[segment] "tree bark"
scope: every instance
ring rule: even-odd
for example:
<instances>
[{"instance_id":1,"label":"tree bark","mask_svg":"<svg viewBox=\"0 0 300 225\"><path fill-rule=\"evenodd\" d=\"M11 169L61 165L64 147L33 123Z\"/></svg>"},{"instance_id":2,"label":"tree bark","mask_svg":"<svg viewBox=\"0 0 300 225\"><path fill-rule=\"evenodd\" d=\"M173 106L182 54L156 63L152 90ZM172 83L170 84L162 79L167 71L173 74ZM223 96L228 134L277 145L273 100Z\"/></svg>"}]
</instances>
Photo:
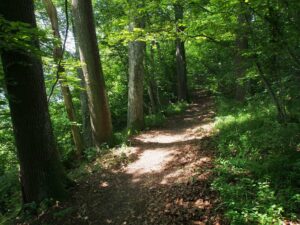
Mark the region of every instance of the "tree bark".
<instances>
[{"instance_id":1,"label":"tree bark","mask_svg":"<svg viewBox=\"0 0 300 225\"><path fill-rule=\"evenodd\" d=\"M83 151L84 148L82 139L78 125L76 125L77 121L76 119L76 115L74 106L70 89L68 85L64 81L65 77L61 77L60 77L59 82L60 82L61 92L62 93L68 118L71 124L71 130L73 139L76 149L76 154L79 159L82 155ZM59 44L55 46L53 54L54 58L54 59L58 64L59 60L63 57L63 55L62 43L59 31L59 25L58 20L57 11L52 1L53 0L43 0L49 19L50 19L53 32L54 36L55 37L59 40ZM62 74L65 70L65 69L61 64L59 70L59 71L61 75L60 76L62 76Z\"/></svg>"},{"instance_id":2,"label":"tree bark","mask_svg":"<svg viewBox=\"0 0 300 225\"><path fill-rule=\"evenodd\" d=\"M112 135L112 127L111 116L107 96L105 89L105 85L98 47L94 22L92 5L91 0L72 0L72 7L74 19L74 25L77 32L76 32L79 48L81 62L85 80L89 108L94 142L97 148L99 149L101 145L106 142L110 142Z\"/></svg>"},{"instance_id":3,"label":"tree bark","mask_svg":"<svg viewBox=\"0 0 300 225\"><path fill-rule=\"evenodd\" d=\"M143 107L144 103L143 94L144 71L145 50L146 46L145 42L135 40L129 43L129 71L128 94L128 105L127 126L129 129L140 130L144 128L144 114ZM144 28L144 22L143 18L134 18L130 25L130 31L133 31L134 28Z\"/></svg>"},{"instance_id":4,"label":"tree bark","mask_svg":"<svg viewBox=\"0 0 300 225\"><path fill-rule=\"evenodd\" d=\"M55 143L48 108L41 59L26 50L13 50L9 49L2 52L1 54L4 71L8 97L17 149L18 157L20 164L20 174L22 193L24 203L35 202L39 202L46 198L62 199L66 193L64 186L66 178ZM0 12L6 20L26 23L36 29L33 0L10 0L10 1L0 1ZM38 40L33 36L31 43L32 47L39 48Z\"/></svg>"},{"instance_id":5,"label":"tree bark","mask_svg":"<svg viewBox=\"0 0 300 225\"><path fill-rule=\"evenodd\" d=\"M184 43L178 35L175 42L176 46L176 63L177 83L177 96L178 100L182 100L187 101L189 100L187 82L187 74L186 61L185 48ZM184 29L184 27L178 24L182 21L183 17L183 8L180 4L176 3L174 6L175 13L175 17L177 34L180 34Z\"/></svg>"}]
</instances>

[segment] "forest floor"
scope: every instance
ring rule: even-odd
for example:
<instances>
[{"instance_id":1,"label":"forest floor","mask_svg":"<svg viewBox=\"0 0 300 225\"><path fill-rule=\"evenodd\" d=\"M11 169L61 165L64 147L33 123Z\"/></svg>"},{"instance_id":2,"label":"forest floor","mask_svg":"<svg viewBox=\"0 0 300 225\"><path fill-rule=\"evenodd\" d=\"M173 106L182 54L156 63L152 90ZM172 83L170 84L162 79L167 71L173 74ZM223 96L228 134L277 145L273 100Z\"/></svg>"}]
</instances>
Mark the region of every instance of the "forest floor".
<instances>
[{"instance_id":1,"label":"forest floor","mask_svg":"<svg viewBox=\"0 0 300 225\"><path fill-rule=\"evenodd\" d=\"M92 225L109 224L120 225L124 224L131 225L144 225L151 224L156 225L195 224L223 224L221 214L218 209L218 195L210 189L213 176L214 147L212 141L214 122L214 107L212 99L208 97L200 97L197 101L192 103L183 114L169 117L165 123L159 128L152 129L131 137L129 146L122 150L121 157L128 159L126 165L103 166L98 171L94 172L82 179L74 189L70 200L63 205L57 205L57 212L53 212L51 217L43 215L37 220L37 224L68 224L72 225L87 224ZM100 159L102 164L109 160ZM115 155L112 157L120 157Z\"/></svg>"}]
</instances>

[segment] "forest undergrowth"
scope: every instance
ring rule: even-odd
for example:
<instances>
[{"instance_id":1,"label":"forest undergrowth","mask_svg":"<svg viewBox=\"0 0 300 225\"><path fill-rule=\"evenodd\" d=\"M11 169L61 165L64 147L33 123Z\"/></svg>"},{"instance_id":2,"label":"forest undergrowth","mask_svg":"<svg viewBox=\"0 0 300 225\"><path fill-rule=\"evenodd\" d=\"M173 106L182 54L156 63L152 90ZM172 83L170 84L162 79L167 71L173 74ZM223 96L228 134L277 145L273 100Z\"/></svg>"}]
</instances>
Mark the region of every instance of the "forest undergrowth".
<instances>
[{"instance_id":1,"label":"forest undergrowth","mask_svg":"<svg viewBox=\"0 0 300 225\"><path fill-rule=\"evenodd\" d=\"M215 142L218 150L218 157L216 161L216 178L213 183L213 186L220 194L226 218L233 224L299 224L300 194L300 153L299 155L300 130L299 123L291 121L285 124L279 123L276 118L276 111L274 106L258 100L249 101L247 105L223 99L218 99L218 109L216 123L217 134L215 138Z\"/></svg>"}]
</instances>

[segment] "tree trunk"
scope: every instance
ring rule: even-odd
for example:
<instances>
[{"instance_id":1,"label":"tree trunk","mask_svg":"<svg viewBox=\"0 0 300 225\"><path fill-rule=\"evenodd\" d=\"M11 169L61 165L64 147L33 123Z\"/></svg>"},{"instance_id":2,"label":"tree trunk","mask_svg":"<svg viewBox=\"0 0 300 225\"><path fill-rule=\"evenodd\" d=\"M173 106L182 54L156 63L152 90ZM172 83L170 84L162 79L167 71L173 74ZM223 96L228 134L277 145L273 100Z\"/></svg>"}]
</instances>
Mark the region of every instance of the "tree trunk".
<instances>
[{"instance_id":1,"label":"tree trunk","mask_svg":"<svg viewBox=\"0 0 300 225\"><path fill-rule=\"evenodd\" d=\"M150 100L152 111L154 113L155 113L159 110L160 106L160 101L158 88L157 83L155 78L156 72L156 68L154 55L154 51L153 47L155 44L153 41L150 46L150 58L149 62L150 66L150 70L147 78L148 84L148 93Z\"/></svg>"},{"instance_id":2,"label":"tree trunk","mask_svg":"<svg viewBox=\"0 0 300 225\"><path fill-rule=\"evenodd\" d=\"M129 44L129 71L128 94L128 105L127 128L133 129L140 130L144 128L144 116L143 107L144 103L143 96L144 69L145 52L146 42L138 41L131 41ZM133 31L134 28L144 28L144 20L135 18L130 25L130 31Z\"/></svg>"},{"instance_id":3,"label":"tree trunk","mask_svg":"<svg viewBox=\"0 0 300 225\"><path fill-rule=\"evenodd\" d=\"M247 68L247 58L243 55L244 53L248 48L248 35L246 31L247 21L251 16L246 11L246 7L245 7L243 2L241 2L240 5L240 12L238 16L238 22L239 30L237 31L236 38L236 45L237 49L235 58L235 62L236 66L235 71L237 80L236 87L236 91L235 96L236 100L243 102L245 99L247 92L247 90L246 85L241 82L241 79L245 77L246 72Z\"/></svg>"},{"instance_id":4,"label":"tree trunk","mask_svg":"<svg viewBox=\"0 0 300 225\"><path fill-rule=\"evenodd\" d=\"M72 7L74 19L74 25L77 32L76 32L79 48L80 57L86 85L91 122L93 137L96 147L100 148L101 144L110 141L112 136L112 124L108 101L105 89L105 85L98 47L94 22L92 5L91 0L72 0Z\"/></svg>"},{"instance_id":5,"label":"tree trunk","mask_svg":"<svg viewBox=\"0 0 300 225\"><path fill-rule=\"evenodd\" d=\"M60 84L61 88L61 93L62 93L68 118L71 124L71 130L73 138L74 144L75 144L77 157L81 157L84 149L83 143L79 127L75 124L77 123L75 110L70 89L68 85L64 82L64 79L59 79ZM59 31L59 26L58 22L57 11L52 1L53 0L43 0L49 18L51 22L53 32L54 36L55 37L59 40L59 44L55 46L53 54L54 58L54 60L55 60L57 64L63 56L63 52L61 39ZM63 66L61 64L59 70L61 74L60 76L62 76L62 74L65 70Z\"/></svg>"},{"instance_id":6,"label":"tree trunk","mask_svg":"<svg viewBox=\"0 0 300 225\"><path fill-rule=\"evenodd\" d=\"M9 49L1 53L10 108L18 156L20 164L20 172L23 201L24 203L35 202L39 202L46 198L62 199L66 193L64 187L66 177L62 165L60 161L53 134L48 108L41 59L25 50L13 50ZM10 0L10 1L0 1L0 12L6 20L26 23L35 29L36 23L34 13L33 0ZM38 40L33 38L31 43L32 47L39 47Z\"/></svg>"},{"instance_id":7,"label":"tree trunk","mask_svg":"<svg viewBox=\"0 0 300 225\"><path fill-rule=\"evenodd\" d=\"M87 149L95 146L93 138L91 123L90 112L89 114L88 98L86 90L86 86L83 73L82 68L78 68L77 71L78 76L80 80L80 84L82 91L81 89L80 96L81 107L82 119L82 129L84 144L85 148ZM79 52L77 44L76 45L76 59L78 59L80 60L79 56Z\"/></svg>"},{"instance_id":8,"label":"tree trunk","mask_svg":"<svg viewBox=\"0 0 300 225\"><path fill-rule=\"evenodd\" d=\"M263 71L262 66L259 62L256 56L255 61L256 59L256 65L258 72L264 83L275 105L277 110L277 115L278 121L282 123L286 123L287 121L287 117L286 112L284 108L281 104L280 101L272 87L271 83L269 81L265 75Z\"/></svg>"},{"instance_id":9,"label":"tree trunk","mask_svg":"<svg viewBox=\"0 0 300 225\"><path fill-rule=\"evenodd\" d=\"M188 101L189 99L188 95L187 78L186 59L184 42L182 41L180 37L177 37L175 42L176 46L176 61L177 81L177 96L178 100L183 100ZM174 7L175 11L176 29L178 34L180 34L184 29L184 27L179 25L183 18L183 7L179 4L175 4Z\"/></svg>"},{"instance_id":10,"label":"tree trunk","mask_svg":"<svg viewBox=\"0 0 300 225\"><path fill-rule=\"evenodd\" d=\"M86 149L90 148L95 146L93 138L91 123L90 112L89 114L88 98L87 94L85 81L83 72L81 67L77 67L77 74L80 81L81 90L80 93L81 110L82 116L82 129L84 145ZM76 60L80 60L80 57L78 43L75 26L74 27L74 22L73 17L71 21L72 23L73 32L75 39L75 56Z\"/></svg>"}]
</instances>

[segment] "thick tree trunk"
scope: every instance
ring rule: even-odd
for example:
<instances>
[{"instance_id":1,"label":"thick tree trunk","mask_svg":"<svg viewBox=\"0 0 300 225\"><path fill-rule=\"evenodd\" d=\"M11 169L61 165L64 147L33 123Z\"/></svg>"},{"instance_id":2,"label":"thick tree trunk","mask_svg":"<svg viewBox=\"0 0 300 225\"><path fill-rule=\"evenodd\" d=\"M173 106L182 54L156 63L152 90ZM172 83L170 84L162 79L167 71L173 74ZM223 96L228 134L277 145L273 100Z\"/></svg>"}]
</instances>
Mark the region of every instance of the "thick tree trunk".
<instances>
[{"instance_id":1,"label":"thick tree trunk","mask_svg":"<svg viewBox=\"0 0 300 225\"><path fill-rule=\"evenodd\" d=\"M75 110L70 89L69 87L64 81L63 77L62 76L60 80L61 92L63 96L63 97L68 118L71 124L71 130L74 143L75 144L77 157L81 157L84 149L83 143L79 127L75 124L77 123ZM52 1L53 0L43 0L49 18L51 22L53 33L55 37L59 40L59 44L55 46L53 56L54 56L54 60L55 60L57 64L63 56L63 52L61 39L59 31L59 26L58 22L57 11ZM61 73L65 71L64 67L61 65L59 69L60 74Z\"/></svg>"},{"instance_id":2,"label":"thick tree trunk","mask_svg":"<svg viewBox=\"0 0 300 225\"><path fill-rule=\"evenodd\" d=\"M1 53L10 108L18 156L20 164L20 174L23 199L24 203L35 202L39 202L46 198L62 199L66 194L64 186L66 176L60 161L53 134L48 108L44 82L42 66L40 58L25 50L8 50ZM36 28L33 0L10 0L10 1L0 1L0 12L8 21L24 22ZM38 40L33 37L32 42L32 46L38 48Z\"/></svg>"},{"instance_id":3,"label":"thick tree trunk","mask_svg":"<svg viewBox=\"0 0 300 225\"><path fill-rule=\"evenodd\" d=\"M128 95L128 109L127 124L128 128L133 129L139 130L144 128L144 116L143 107L144 103L143 96L144 71L145 48L146 46L145 42L139 41L131 41L129 44L129 72ZM136 19L130 24L130 28L131 32L134 28L144 28L144 23L143 19Z\"/></svg>"},{"instance_id":4,"label":"thick tree trunk","mask_svg":"<svg viewBox=\"0 0 300 225\"><path fill-rule=\"evenodd\" d=\"M72 0L72 7L74 18L74 23L79 47L80 57L82 65L82 69L84 74L90 114L93 137L96 147L99 148L105 142L110 142L112 135L112 124L108 101L105 89L105 85L98 47L94 22L92 5L91 0Z\"/></svg>"},{"instance_id":5,"label":"thick tree trunk","mask_svg":"<svg viewBox=\"0 0 300 225\"><path fill-rule=\"evenodd\" d=\"M187 101L189 100L188 93L187 80L187 76L186 59L184 42L182 41L180 37L177 37L175 42L176 46L176 62L177 82L177 94L178 100L183 100ZM177 33L180 34L184 29L184 27L183 27L178 24L183 18L183 7L179 4L175 4L174 7Z\"/></svg>"}]
</instances>

